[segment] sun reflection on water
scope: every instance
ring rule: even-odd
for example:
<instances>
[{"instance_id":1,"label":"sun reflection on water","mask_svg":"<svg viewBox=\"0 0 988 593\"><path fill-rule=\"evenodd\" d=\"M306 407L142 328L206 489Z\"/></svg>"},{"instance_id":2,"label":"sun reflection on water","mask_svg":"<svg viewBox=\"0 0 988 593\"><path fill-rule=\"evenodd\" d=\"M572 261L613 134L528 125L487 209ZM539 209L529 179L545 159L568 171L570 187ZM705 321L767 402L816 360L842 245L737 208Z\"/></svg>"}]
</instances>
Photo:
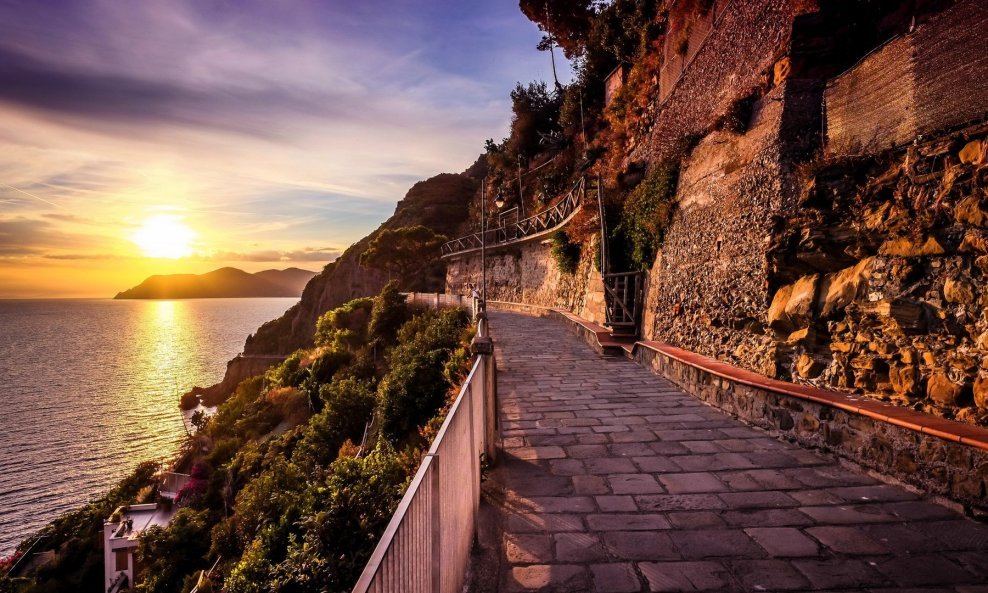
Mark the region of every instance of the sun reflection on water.
<instances>
[{"instance_id":1,"label":"sun reflection on water","mask_svg":"<svg viewBox=\"0 0 988 593\"><path fill-rule=\"evenodd\" d=\"M18 540L62 512L67 511L112 486L142 460L171 457L185 433L178 403L180 394L195 385L209 385L222 379L225 362L241 350L245 336L262 323L278 316L294 302L289 299L213 299L168 301L68 301L0 302L0 375L5 381L4 403L0 419L0 555L10 551Z\"/></svg>"}]
</instances>

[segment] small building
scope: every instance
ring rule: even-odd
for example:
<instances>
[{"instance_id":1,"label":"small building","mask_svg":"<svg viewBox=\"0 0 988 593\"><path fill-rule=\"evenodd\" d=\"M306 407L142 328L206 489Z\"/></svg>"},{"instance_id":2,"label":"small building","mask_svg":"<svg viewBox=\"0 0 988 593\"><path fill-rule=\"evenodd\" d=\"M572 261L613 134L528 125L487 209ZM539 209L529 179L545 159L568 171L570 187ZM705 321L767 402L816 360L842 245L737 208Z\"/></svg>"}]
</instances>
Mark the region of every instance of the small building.
<instances>
[{"instance_id":1,"label":"small building","mask_svg":"<svg viewBox=\"0 0 988 593\"><path fill-rule=\"evenodd\" d=\"M131 590L141 578L141 567L136 565L135 552L139 542L139 535L150 526L167 526L175 512L170 504L151 503L119 507L104 524L104 543L105 589L110 593Z\"/></svg>"},{"instance_id":2,"label":"small building","mask_svg":"<svg viewBox=\"0 0 988 593\"><path fill-rule=\"evenodd\" d=\"M620 90L623 86L627 74L628 66L625 64L621 64L612 71L605 79L605 92L604 103L605 107L609 106Z\"/></svg>"},{"instance_id":3,"label":"small building","mask_svg":"<svg viewBox=\"0 0 988 593\"><path fill-rule=\"evenodd\" d=\"M153 526L166 527L176 512L172 502L190 478L187 474L166 473L159 489L163 502L120 506L104 523L103 538L105 582L104 589L109 593L118 593L131 590L139 583L142 576L142 567L136 563L135 554L141 533Z\"/></svg>"}]
</instances>

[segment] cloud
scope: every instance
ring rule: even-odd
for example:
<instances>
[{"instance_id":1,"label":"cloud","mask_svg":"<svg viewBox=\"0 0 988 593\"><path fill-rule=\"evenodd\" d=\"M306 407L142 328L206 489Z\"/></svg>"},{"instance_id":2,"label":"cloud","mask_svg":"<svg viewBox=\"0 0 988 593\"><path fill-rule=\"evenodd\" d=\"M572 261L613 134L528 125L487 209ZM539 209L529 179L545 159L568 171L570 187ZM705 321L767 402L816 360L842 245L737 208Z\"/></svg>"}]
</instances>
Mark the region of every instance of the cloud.
<instances>
[{"instance_id":1,"label":"cloud","mask_svg":"<svg viewBox=\"0 0 988 593\"><path fill-rule=\"evenodd\" d=\"M125 239L127 229L166 206L176 208L199 234L203 259L245 262L330 261L339 255L339 249L303 246L348 245L381 224L412 183L443 171L464 171L477 157L486 138L503 136L510 118L508 93L516 80L529 80L548 68L548 58L533 49L540 35L511 2L463 2L459 0L370 0L353 4L338 0L239 0L235 2L90 0L83 2L0 2L0 169L0 181L40 199L0 187L0 209L34 222L0 220L7 227L0 239L0 258L33 258L38 262L132 258L135 250Z\"/></svg>"},{"instance_id":2,"label":"cloud","mask_svg":"<svg viewBox=\"0 0 988 593\"><path fill-rule=\"evenodd\" d=\"M91 250L106 252L118 245L112 238L98 234L69 232L59 225L45 220L20 216L0 218L0 258L20 258L39 257L66 259L74 258L83 259L92 259Z\"/></svg>"}]
</instances>

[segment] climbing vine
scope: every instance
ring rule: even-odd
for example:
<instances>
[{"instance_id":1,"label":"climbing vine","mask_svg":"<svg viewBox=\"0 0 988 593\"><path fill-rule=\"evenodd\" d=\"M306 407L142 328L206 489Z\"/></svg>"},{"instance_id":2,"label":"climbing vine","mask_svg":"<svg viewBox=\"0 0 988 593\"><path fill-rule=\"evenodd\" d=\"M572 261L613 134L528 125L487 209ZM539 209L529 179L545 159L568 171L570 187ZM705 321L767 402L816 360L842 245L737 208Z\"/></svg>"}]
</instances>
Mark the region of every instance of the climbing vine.
<instances>
[{"instance_id":1,"label":"climbing vine","mask_svg":"<svg viewBox=\"0 0 988 593\"><path fill-rule=\"evenodd\" d=\"M558 268L562 273L571 274L575 273L581 254L581 244L571 241L568 235L564 230L560 229L553 233L551 253L556 262Z\"/></svg>"},{"instance_id":2,"label":"climbing vine","mask_svg":"<svg viewBox=\"0 0 988 593\"><path fill-rule=\"evenodd\" d=\"M614 233L615 243L621 246L627 263L633 270L646 270L651 267L670 221L675 207L675 194L679 168L677 163L667 162L655 166L644 179L628 196L624 204L619 223Z\"/></svg>"}]
</instances>

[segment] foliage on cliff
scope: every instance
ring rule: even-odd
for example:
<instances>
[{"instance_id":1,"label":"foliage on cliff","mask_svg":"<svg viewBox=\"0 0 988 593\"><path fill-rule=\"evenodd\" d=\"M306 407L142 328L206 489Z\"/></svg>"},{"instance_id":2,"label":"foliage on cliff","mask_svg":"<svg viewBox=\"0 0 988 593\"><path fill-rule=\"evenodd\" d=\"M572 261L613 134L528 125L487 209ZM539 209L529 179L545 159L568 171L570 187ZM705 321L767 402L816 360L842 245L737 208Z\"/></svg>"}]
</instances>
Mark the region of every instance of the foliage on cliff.
<instances>
[{"instance_id":1,"label":"foliage on cliff","mask_svg":"<svg viewBox=\"0 0 988 593\"><path fill-rule=\"evenodd\" d=\"M298 351L264 375L243 381L232 395L187 443L178 470L191 473L193 479L177 500L178 512L166 528L150 528L141 535L137 558L148 570L137 590L143 593L180 593L189 590L201 571L221 560L211 579L214 587L232 593L270 591L300 592L347 591L352 587L402 495L435 426L442 417L469 362L468 344L472 334L466 314L461 310L425 311L409 308L393 282L374 299L356 299L320 316L314 347ZM20 591L99 590L103 577L102 551L99 544L102 524L116 506L154 495L147 487L158 467L143 464L138 472L99 501L57 520L45 530L50 536L44 547L59 550L56 562L19 586Z\"/></svg>"},{"instance_id":2,"label":"foliage on cliff","mask_svg":"<svg viewBox=\"0 0 988 593\"><path fill-rule=\"evenodd\" d=\"M618 226L614 230L611 240L623 249L623 263L631 269L646 270L651 267L673 212L678 170L677 165L670 163L664 163L655 167L635 189L631 191L624 203Z\"/></svg>"},{"instance_id":3,"label":"foliage on cliff","mask_svg":"<svg viewBox=\"0 0 988 593\"><path fill-rule=\"evenodd\" d=\"M548 35L539 48L548 48L552 39L573 61L574 75L572 84L550 88L544 81L517 85L511 94L513 117L509 135L500 142L488 141L486 147L489 168L487 206L500 193L511 206L523 201L523 211L529 214L545 208L571 187L580 176L602 176L608 195L606 207L621 209L636 181L620 177L627 164L629 139L647 124L647 108L654 100L654 87L659 68L657 43L665 29L664 4L642 0L617 0L609 3L552 1L547 3L522 0L521 10ZM592 208L582 211L568 228L571 242L586 243L598 228ZM605 79L619 66L626 68L625 87L606 109L604 105ZM664 221L643 222L645 226L663 225ZM641 244L630 249L642 252ZM623 245L614 253L625 253Z\"/></svg>"}]
</instances>

